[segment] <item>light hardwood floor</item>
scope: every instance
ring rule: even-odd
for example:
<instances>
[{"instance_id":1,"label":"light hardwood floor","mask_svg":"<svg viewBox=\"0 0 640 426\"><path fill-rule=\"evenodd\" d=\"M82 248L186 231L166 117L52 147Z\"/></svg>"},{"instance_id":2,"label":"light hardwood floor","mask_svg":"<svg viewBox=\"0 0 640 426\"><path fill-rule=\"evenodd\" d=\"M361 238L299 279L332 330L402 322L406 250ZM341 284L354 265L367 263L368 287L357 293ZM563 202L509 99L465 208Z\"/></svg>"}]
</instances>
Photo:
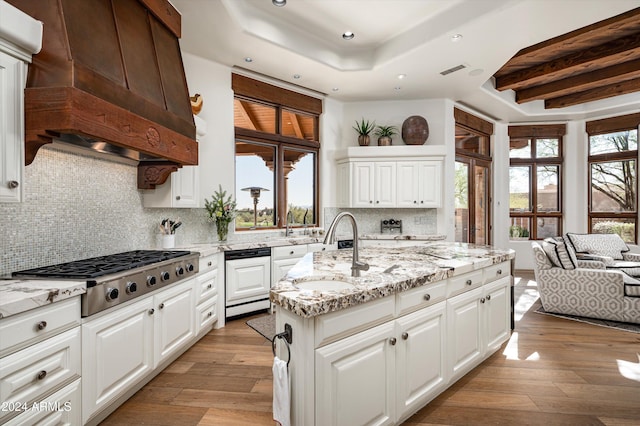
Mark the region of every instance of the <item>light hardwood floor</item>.
<instances>
[{"instance_id":1,"label":"light hardwood floor","mask_svg":"<svg viewBox=\"0 0 640 426\"><path fill-rule=\"evenodd\" d=\"M540 314L533 312L539 304L532 272L516 273L516 326L511 338L500 350L409 419L405 425L640 425L640 334L600 327ZM247 318L229 322L225 328L212 331L107 418L102 425L273 425L271 410L272 383L271 376L272 355L270 343L245 324Z\"/></svg>"}]
</instances>

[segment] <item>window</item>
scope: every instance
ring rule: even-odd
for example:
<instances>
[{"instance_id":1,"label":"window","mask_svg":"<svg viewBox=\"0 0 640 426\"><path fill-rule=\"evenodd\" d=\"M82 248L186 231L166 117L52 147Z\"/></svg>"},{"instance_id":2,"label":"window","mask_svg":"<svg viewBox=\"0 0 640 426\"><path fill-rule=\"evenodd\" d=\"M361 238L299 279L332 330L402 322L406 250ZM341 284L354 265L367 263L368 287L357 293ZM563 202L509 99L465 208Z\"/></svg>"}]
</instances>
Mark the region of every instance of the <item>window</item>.
<instances>
[{"instance_id":1,"label":"window","mask_svg":"<svg viewBox=\"0 0 640 426\"><path fill-rule=\"evenodd\" d=\"M588 122L587 126L589 155L588 159L589 169L589 233L618 233L626 242L635 244L637 240L636 232L637 226L637 191L638 127L640 120L640 114Z\"/></svg>"},{"instance_id":2,"label":"window","mask_svg":"<svg viewBox=\"0 0 640 426\"><path fill-rule=\"evenodd\" d=\"M526 239L542 239L553 236L562 235L562 137L565 132L565 125L541 126L509 126L510 146L509 154L510 160L509 178L510 200L509 204L510 212L509 236L511 240Z\"/></svg>"},{"instance_id":3,"label":"window","mask_svg":"<svg viewBox=\"0 0 640 426\"><path fill-rule=\"evenodd\" d=\"M291 227L318 226L318 159L319 149L318 124L322 101L304 95L234 74L232 80L235 95L234 104L234 114L236 157L236 188L235 192L239 213L236 219L236 230L285 228L288 220Z\"/></svg>"}]
</instances>

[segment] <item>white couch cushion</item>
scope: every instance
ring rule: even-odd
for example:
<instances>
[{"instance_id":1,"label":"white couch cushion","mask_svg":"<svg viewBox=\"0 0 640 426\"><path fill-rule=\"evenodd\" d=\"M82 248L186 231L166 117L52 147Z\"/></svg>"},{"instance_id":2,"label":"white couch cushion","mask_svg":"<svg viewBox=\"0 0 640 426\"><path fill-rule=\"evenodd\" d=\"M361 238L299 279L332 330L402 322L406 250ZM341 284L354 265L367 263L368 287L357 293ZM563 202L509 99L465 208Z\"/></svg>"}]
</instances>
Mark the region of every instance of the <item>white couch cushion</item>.
<instances>
[{"instance_id":1,"label":"white couch cushion","mask_svg":"<svg viewBox=\"0 0 640 426\"><path fill-rule=\"evenodd\" d=\"M544 239L542 245L543 249L553 264L564 269L571 270L577 268L578 264L577 258L571 247L565 243L562 237L555 238L548 238Z\"/></svg>"},{"instance_id":2,"label":"white couch cushion","mask_svg":"<svg viewBox=\"0 0 640 426\"><path fill-rule=\"evenodd\" d=\"M585 253L610 257L616 260L623 260L623 252L629 251L629 248L619 235L615 234L581 234L567 233L567 239L577 253Z\"/></svg>"}]
</instances>

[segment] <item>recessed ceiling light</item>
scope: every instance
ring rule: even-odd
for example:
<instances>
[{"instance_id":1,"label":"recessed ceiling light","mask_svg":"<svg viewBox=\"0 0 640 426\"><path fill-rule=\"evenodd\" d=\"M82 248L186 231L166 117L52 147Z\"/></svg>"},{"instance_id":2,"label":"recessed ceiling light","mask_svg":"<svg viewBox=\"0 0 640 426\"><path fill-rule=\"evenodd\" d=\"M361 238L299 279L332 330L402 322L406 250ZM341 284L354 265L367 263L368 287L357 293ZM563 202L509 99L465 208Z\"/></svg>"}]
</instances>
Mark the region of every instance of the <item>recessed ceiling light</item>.
<instances>
[{"instance_id":1,"label":"recessed ceiling light","mask_svg":"<svg viewBox=\"0 0 640 426\"><path fill-rule=\"evenodd\" d=\"M405 78L406 78L406 74L399 74L398 73L397 78L401 80Z\"/></svg>"},{"instance_id":2,"label":"recessed ceiling light","mask_svg":"<svg viewBox=\"0 0 640 426\"><path fill-rule=\"evenodd\" d=\"M245 62L249 63L253 61L254 60L250 57L245 57L244 60Z\"/></svg>"},{"instance_id":3,"label":"recessed ceiling light","mask_svg":"<svg viewBox=\"0 0 640 426\"><path fill-rule=\"evenodd\" d=\"M302 77L298 74L294 74L293 77L295 79L299 79Z\"/></svg>"},{"instance_id":4,"label":"recessed ceiling light","mask_svg":"<svg viewBox=\"0 0 640 426\"><path fill-rule=\"evenodd\" d=\"M401 90L401 86L398 86L394 87L394 90L398 91Z\"/></svg>"},{"instance_id":5,"label":"recessed ceiling light","mask_svg":"<svg viewBox=\"0 0 640 426\"><path fill-rule=\"evenodd\" d=\"M455 34L451 36L451 41L454 42L460 41L463 37L461 34Z\"/></svg>"},{"instance_id":6,"label":"recessed ceiling light","mask_svg":"<svg viewBox=\"0 0 640 426\"><path fill-rule=\"evenodd\" d=\"M276 7L281 7L286 5L286 0L272 0L273 5L278 6Z\"/></svg>"},{"instance_id":7,"label":"recessed ceiling light","mask_svg":"<svg viewBox=\"0 0 640 426\"><path fill-rule=\"evenodd\" d=\"M350 31L347 31L342 34L342 38L346 40L350 40L354 38L355 36L355 34L354 33Z\"/></svg>"},{"instance_id":8,"label":"recessed ceiling light","mask_svg":"<svg viewBox=\"0 0 640 426\"><path fill-rule=\"evenodd\" d=\"M482 69L475 69L469 72L470 77L471 76L476 76L480 75L485 71Z\"/></svg>"},{"instance_id":9,"label":"recessed ceiling light","mask_svg":"<svg viewBox=\"0 0 640 426\"><path fill-rule=\"evenodd\" d=\"M335 87L331 89L333 90L331 91L335 92L339 91L339 88L337 87Z\"/></svg>"}]
</instances>

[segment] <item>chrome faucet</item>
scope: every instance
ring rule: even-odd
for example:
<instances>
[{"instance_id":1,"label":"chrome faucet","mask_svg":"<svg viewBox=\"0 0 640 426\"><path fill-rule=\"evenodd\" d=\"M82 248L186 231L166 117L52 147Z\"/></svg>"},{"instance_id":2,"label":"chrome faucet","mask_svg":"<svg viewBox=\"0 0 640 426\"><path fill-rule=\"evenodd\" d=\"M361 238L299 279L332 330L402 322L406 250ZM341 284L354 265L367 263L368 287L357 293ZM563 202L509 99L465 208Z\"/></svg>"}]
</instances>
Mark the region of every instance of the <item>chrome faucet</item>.
<instances>
[{"instance_id":1,"label":"chrome faucet","mask_svg":"<svg viewBox=\"0 0 640 426\"><path fill-rule=\"evenodd\" d=\"M293 219L292 211L290 211L287 213L286 220L286 225L285 236L290 236L293 234L293 230L291 229L290 228L290 219Z\"/></svg>"},{"instance_id":2,"label":"chrome faucet","mask_svg":"<svg viewBox=\"0 0 640 426\"><path fill-rule=\"evenodd\" d=\"M350 212L342 212L335 217L328 229L324 239L324 244L331 244L335 243L336 239L335 235L337 226L340 221L343 217L348 217L351 223L353 232L353 243L352 270L352 277L360 277L360 271L367 271L369 268L369 264L359 261L358 234L356 219Z\"/></svg>"}]
</instances>

